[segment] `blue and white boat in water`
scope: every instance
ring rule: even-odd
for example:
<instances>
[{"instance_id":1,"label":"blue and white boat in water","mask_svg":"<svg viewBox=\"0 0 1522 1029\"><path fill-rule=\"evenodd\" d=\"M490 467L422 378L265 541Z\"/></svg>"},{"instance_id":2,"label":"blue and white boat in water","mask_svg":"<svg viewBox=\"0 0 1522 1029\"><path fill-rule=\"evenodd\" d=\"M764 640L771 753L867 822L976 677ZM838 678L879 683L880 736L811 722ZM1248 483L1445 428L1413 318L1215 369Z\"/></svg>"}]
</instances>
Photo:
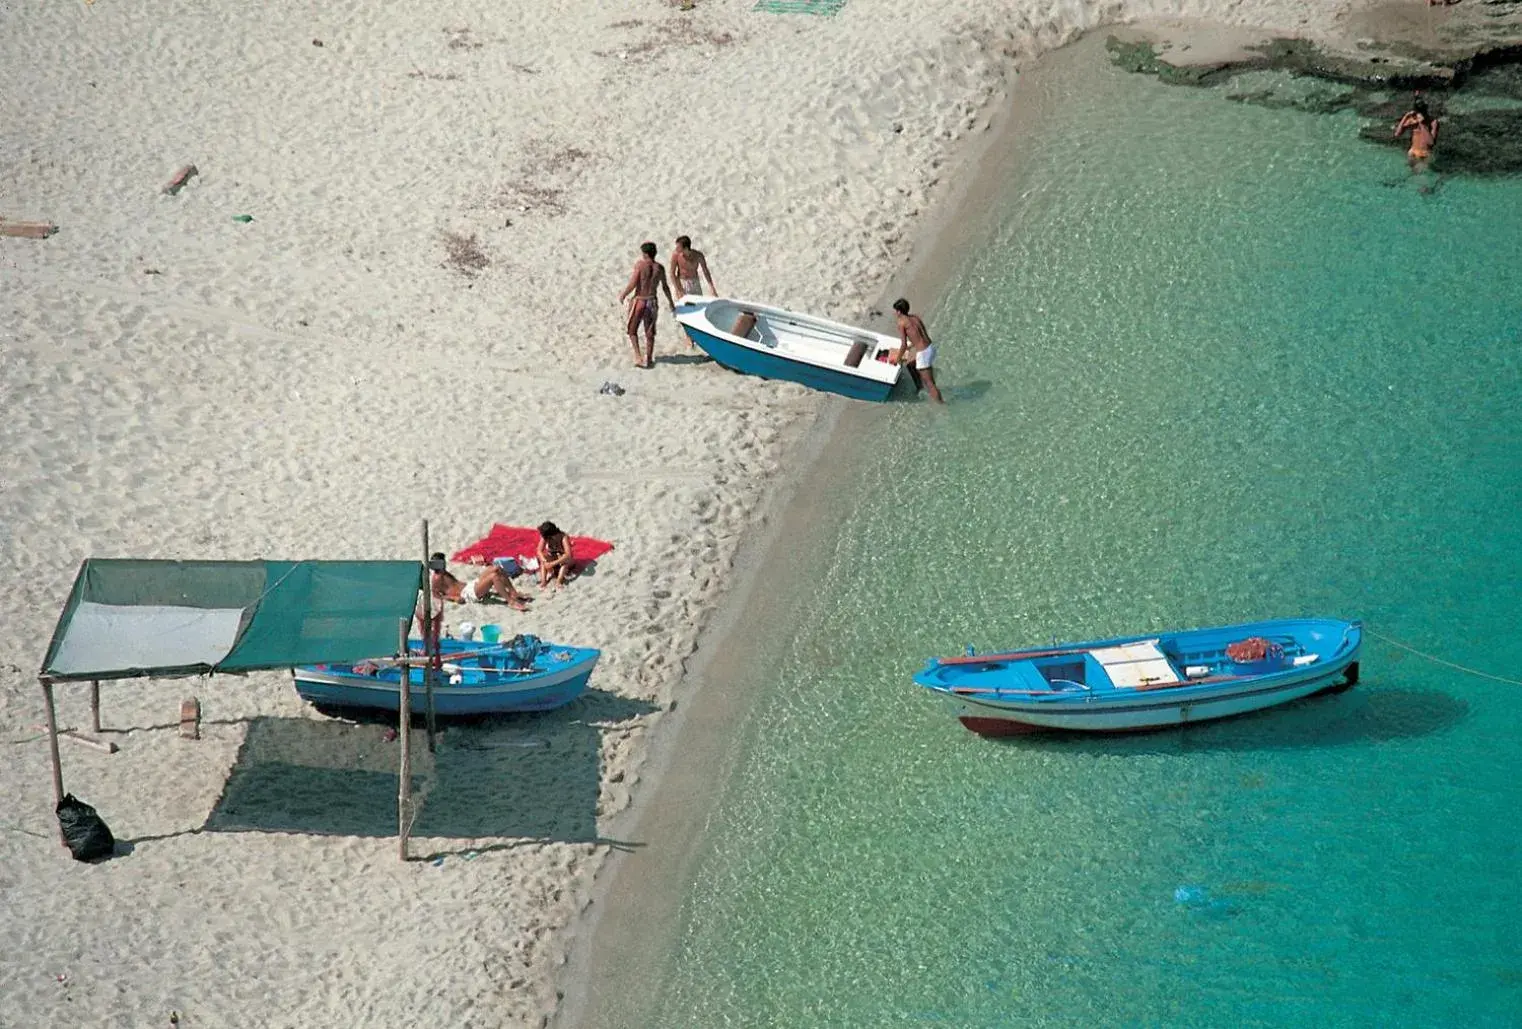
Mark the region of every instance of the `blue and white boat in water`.
<instances>
[{"instance_id":1,"label":"blue and white boat in water","mask_svg":"<svg viewBox=\"0 0 1522 1029\"><path fill-rule=\"evenodd\" d=\"M509 641L488 644L451 639L440 640L441 661L434 678L434 707L437 715L473 715L551 710L572 702L584 692L601 651L547 643L532 636L517 636ZM393 658L346 664L309 665L292 669L296 688L302 698L318 706L400 710L400 664ZM420 649L411 654L409 706L414 714L426 713L423 663L427 660Z\"/></svg>"},{"instance_id":2,"label":"blue and white boat in water","mask_svg":"<svg viewBox=\"0 0 1522 1029\"><path fill-rule=\"evenodd\" d=\"M857 399L885 402L900 377L902 368L891 358L900 344L898 338L762 304L724 298L684 295L677 306L676 317L692 342L728 369L771 379L788 381Z\"/></svg>"},{"instance_id":3,"label":"blue and white boat in water","mask_svg":"<svg viewBox=\"0 0 1522 1029\"><path fill-rule=\"evenodd\" d=\"M931 659L913 681L947 698L964 726L983 736L1006 736L1046 730L1112 732L1154 729L1211 720L1263 709L1317 693L1348 688L1358 682L1362 623L1309 618L1277 620L1029 649L1004 653Z\"/></svg>"}]
</instances>

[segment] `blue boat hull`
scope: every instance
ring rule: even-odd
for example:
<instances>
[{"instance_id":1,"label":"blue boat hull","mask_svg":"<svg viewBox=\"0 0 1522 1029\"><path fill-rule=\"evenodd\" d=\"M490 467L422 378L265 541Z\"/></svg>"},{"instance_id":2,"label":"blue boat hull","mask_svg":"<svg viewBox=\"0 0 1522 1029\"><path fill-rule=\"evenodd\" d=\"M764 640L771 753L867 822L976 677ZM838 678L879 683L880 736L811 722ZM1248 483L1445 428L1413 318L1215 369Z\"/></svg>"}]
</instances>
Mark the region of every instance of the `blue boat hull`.
<instances>
[{"instance_id":1,"label":"blue boat hull","mask_svg":"<svg viewBox=\"0 0 1522 1029\"><path fill-rule=\"evenodd\" d=\"M1332 619L1292 619L1036 648L993 655L932 659L913 681L947 698L963 725L982 736L1006 736L1038 731L1122 732L1153 729L1213 720L1259 710L1315 694L1344 688L1357 682L1362 634L1360 624ZM1160 680L1119 687L1087 668L1092 681L1085 684L1080 668L1093 652L1153 643L1170 667ZM1281 652L1261 660L1235 661L1229 655L1228 646L1256 637L1271 641ZM1068 669L1080 679L1057 678L1050 684L1031 671L1042 665Z\"/></svg>"},{"instance_id":2,"label":"blue boat hull","mask_svg":"<svg viewBox=\"0 0 1522 1029\"><path fill-rule=\"evenodd\" d=\"M443 642L444 671L434 676L434 711L443 717L551 710L566 705L585 692L600 651L545 644L526 671L513 670L520 665L508 645L465 644L447 640ZM323 706L400 711L400 670L395 665L378 667L373 661L353 665L303 666L292 671L298 694L307 701ZM409 706L414 714L426 714L427 702L422 667L411 668Z\"/></svg>"},{"instance_id":3,"label":"blue boat hull","mask_svg":"<svg viewBox=\"0 0 1522 1029\"><path fill-rule=\"evenodd\" d=\"M711 356L720 365L735 371L770 379L795 382L808 387L856 399L878 402L887 401L892 391L894 383L882 383L844 372L817 366L737 344L686 324L682 327L693 343Z\"/></svg>"}]
</instances>

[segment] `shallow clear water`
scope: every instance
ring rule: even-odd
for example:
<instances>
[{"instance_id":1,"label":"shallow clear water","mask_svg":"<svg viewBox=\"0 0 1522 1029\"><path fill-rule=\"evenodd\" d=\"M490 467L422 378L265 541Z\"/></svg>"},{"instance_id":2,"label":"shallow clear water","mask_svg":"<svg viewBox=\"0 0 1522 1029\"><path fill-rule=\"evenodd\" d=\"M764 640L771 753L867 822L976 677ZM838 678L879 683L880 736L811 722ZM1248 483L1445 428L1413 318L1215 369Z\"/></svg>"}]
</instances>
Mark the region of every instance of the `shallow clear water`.
<instances>
[{"instance_id":1,"label":"shallow clear water","mask_svg":"<svg viewBox=\"0 0 1522 1029\"><path fill-rule=\"evenodd\" d=\"M1522 687L1474 678L1369 639L1359 688L1246 718L1139 737L985 742L908 680L927 655L1296 614L1342 615L1451 661L1518 678L1522 584L1522 182L1446 182L1430 196L1407 178L1402 155L1357 141L1357 118L1265 110L1110 70L1093 46L1049 69L1056 116L1028 135L989 245L968 261L930 319L952 405L902 404L858 421L879 437L827 506L818 580L799 584L796 615L760 670L737 771L717 804L662 988L657 1026L1522 1025L1522 852L1515 813L1522 807Z\"/></svg>"}]
</instances>

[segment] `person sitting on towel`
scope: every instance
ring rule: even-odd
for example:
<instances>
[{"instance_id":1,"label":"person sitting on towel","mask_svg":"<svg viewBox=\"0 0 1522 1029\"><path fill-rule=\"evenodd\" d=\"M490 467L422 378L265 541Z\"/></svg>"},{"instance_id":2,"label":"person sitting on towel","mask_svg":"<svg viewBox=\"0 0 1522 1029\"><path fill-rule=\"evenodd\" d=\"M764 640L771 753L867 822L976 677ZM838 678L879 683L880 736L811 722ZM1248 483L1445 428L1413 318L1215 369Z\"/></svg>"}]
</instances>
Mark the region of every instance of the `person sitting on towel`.
<instances>
[{"instance_id":1,"label":"person sitting on towel","mask_svg":"<svg viewBox=\"0 0 1522 1029\"><path fill-rule=\"evenodd\" d=\"M538 580L541 586L552 584L564 585L573 572L574 564L570 538L551 521L544 521L538 528L540 539L537 546Z\"/></svg>"},{"instance_id":2,"label":"person sitting on towel","mask_svg":"<svg viewBox=\"0 0 1522 1029\"><path fill-rule=\"evenodd\" d=\"M447 570L446 560L443 553L437 552L430 556L429 566L431 573L431 592L434 597L444 601L463 604L486 602L487 598L494 595L515 610L526 610L528 599L516 590L506 572L500 567L494 564L485 569L471 582L463 582Z\"/></svg>"}]
</instances>

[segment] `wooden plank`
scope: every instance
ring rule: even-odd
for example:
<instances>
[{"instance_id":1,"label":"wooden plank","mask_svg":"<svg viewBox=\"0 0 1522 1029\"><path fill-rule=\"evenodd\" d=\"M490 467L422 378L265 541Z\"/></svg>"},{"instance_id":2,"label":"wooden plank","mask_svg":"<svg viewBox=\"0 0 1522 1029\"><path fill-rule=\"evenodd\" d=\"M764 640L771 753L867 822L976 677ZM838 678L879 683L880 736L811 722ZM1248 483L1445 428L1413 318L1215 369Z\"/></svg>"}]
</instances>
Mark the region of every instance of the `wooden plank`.
<instances>
[{"instance_id":1,"label":"wooden plank","mask_svg":"<svg viewBox=\"0 0 1522 1029\"><path fill-rule=\"evenodd\" d=\"M96 739L76 730L61 730L58 735L75 741L111 754L117 753L119 749L117 743Z\"/></svg>"},{"instance_id":2,"label":"wooden plank","mask_svg":"<svg viewBox=\"0 0 1522 1029\"><path fill-rule=\"evenodd\" d=\"M47 238L58 231L58 226L52 223L15 221L0 218L0 236L41 239Z\"/></svg>"}]
</instances>

